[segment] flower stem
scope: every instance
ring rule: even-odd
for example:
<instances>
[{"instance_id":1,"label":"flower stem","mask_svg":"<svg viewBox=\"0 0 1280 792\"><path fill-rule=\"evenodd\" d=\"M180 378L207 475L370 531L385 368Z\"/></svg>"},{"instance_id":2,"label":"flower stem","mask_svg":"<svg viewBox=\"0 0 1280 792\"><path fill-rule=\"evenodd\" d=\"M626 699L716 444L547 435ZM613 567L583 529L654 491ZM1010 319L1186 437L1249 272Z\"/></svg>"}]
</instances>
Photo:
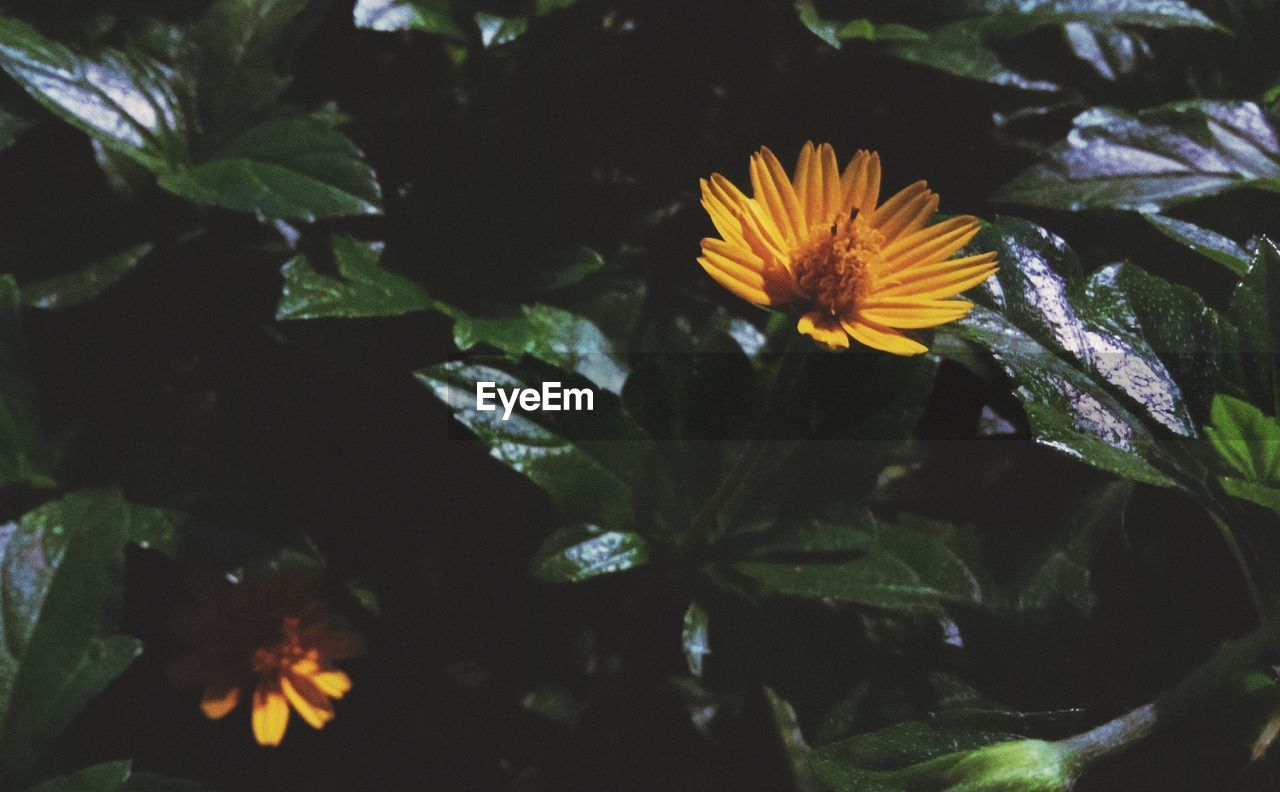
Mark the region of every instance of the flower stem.
<instances>
[{"instance_id":1,"label":"flower stem","mask_svg":"<svg viewBox=\"0 0 1280 792\"><path fill-rule=\"evenodd\" d=\"M1226 643L1207 661L1173 687L1154 700L1093 729L1062 741L1058 744L1069 753L1070 761L1079 774L1101 761L1121 753L1183 715L1201 708L1214 697L1233 674L1245 669L1267 653L1280 647L1280 622L1268 622L1242 638Z\"/></svg>"}]
</instances>

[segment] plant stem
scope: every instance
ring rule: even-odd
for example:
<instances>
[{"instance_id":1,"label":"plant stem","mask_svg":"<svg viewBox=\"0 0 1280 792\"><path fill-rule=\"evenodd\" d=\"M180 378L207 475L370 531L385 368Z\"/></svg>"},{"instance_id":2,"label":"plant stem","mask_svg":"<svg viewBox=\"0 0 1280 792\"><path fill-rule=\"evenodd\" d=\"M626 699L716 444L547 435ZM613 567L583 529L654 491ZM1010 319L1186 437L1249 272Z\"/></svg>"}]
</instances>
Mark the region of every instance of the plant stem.
<instances>
[{"instance_id":1,"label":"plant stem","mask_svg":"<svg viewBox=\"0 0 1280 792\"><path fill-rule=\"evenodd\" d=\"M1071 763L1080 773L1102 760L1123 752L1170 722L1203 706L1217 694L1230 676L1254 663L1265 654L1280 647L1280 622L1267 622L1244 637L1224 644L1212 657L1173 687L1154 700L1095 728L1059 743L1069 754Z\"/></svg>"}]
</instances>

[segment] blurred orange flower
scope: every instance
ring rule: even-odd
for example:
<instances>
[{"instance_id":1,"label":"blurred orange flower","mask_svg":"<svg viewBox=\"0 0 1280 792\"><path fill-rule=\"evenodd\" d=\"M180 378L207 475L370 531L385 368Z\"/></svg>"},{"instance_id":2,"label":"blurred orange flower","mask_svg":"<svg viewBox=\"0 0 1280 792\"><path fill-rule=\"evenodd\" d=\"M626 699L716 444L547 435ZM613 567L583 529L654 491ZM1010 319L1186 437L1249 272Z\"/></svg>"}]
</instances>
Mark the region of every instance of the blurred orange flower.
<instances>
[{"instance_id":1,"label":"blurred orange flower","mask_svg":"<svg viewBox=\"0 0 1280 792\"><path fill-rule=\"evenodd\" d=\"M252 691L252 727L256 741L263 746L277 746L284 738L291 707L313 728L320 729L335 716L331 700L341 698L351 687L351 678L332 663L363 654L364 642L358 634L337 627L329 614L328 603L319 596L316 577L299 573L279 573L235 582L226 578L202 578L189 581L194 603L177 607L172 630L191 650L173 660L168 669L170 681L180 687L202 688L201 710L210 719L221 719L235 708L245 691Z\"/></svg>"},{"instance_id":2,"label":"blurred orange flower","mask_svg":"<svg viewBox=\"0 0 1280 792\"><path fill-rule=\"evenodd\" d=\"M881 173L878 154L859 151L841 174L832 146L809 143L802 148L793 178L789 178L773 153L764 147L751 157L749 170L754 195L750 198L719 173L701 181L702 203L722 237L703 239L700 264L720 285L745 300L760 305L801 304L805 310L796 328L828 348L847 348L851 337L866 346L901 355L914 355L928 350L901 330L934 327L964 317L973 304L950 298L985 281L997 270L996 255L990 252L950 260L980 230L979 220L965 214L928 226L938 207L938 197L920 180L879 204Z\"/></svg>"}]
</instances>

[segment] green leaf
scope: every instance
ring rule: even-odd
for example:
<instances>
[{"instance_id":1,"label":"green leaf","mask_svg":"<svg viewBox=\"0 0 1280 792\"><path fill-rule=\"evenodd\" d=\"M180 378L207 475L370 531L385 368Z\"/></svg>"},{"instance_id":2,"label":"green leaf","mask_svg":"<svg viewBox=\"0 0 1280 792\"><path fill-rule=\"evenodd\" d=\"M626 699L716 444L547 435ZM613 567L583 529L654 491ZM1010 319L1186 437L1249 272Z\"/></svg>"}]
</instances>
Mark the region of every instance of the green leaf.
<instances>
[{"instance_id":1,"label":"green leaf","mask_svg":"<svg viewBox=\"0 0 1280 792\"><path fill-rule=\"evenodd\" d=\"M1100 106L1076 116L1070 136L1050 150L1046 161L1023 172L999 191L996 200L1071 211L1093 208L1116 208L1152 212L1175 204L1246 187L1280 191L1280 147L1274 127L1257 105L1251 102L1193 101L1170 104L1136 113Z\"/></svg>"},{"instance_id":2,"label":"green leaf","mask_svg":"<svg viewBox=\"0 0 1280 792\"><path fill-rule=\"evenodd\" d=\"M155 247L151 244L140 244L99 260L78 271L25 286L21 291L22 304L30 307L57 311L75 307L94 300L132 272Z\"/></svg>"},{"instance_id":3,"label":"green leaf","mask_svg":"<svg viewBox=\"0 0 1280 792\"><path fill-rule=\"evenodd\" d=\"M649 546L644 538L634 533L612 530L606 531L595 525L585 524L565 527L549 537L535 553L531 564L530 573L533 578L551 582L578 582L599 576L625 571L649 562Z\"/></svg>"},{"instance_id":4,"label":"green leaf","mask_svg":"<svg viewBox=\"0 0 1280 792\"><path fill-rule=\"evenodd\" d=\"M1210 425L1205 427L1205 433L1223 463L1247 482L1280 486L1280 422L1247 402L1225 395L1218 395L1213 401Z\"/></svg>"},{"instance_id":5,"label":"green leaf","mask_svg":"<svg viewBox=\"0 0 1280 792\"><path fill-rule=\"evenodd\" d=\"M1271 406L1280 404L1280 391L1277 387L1277 380L1280 376L1276 367L1276 358L1280 351L1280 252L1271 240L1264 237L1260 240L1249 271L1242 279L1233 296L1228 309L1228 316L1239 330L1239 346L1246 389L1255 403Z\"/></svg>"},{"instance_id":6,"label":"green leaf","mask_svg":"<svg viewBox=\"0 0 1280 792\"><path fill-rule=\"evenodd\" d=\"M36 460L40 445L40 429L35 406L35 394L22 363L22 340L19 319L19 289L10 276L0 276L0 488L15 484L49 487L54 483Z\"/></svg>"},{"instance_id":7,"label":"green leaf","mask_svg":"<svg viewBox=\"0 0 1280 792\"><path fill-rule=\"evenodd\" d=\"M386 32L412 30L442 35L463 42L468 40L465 24L456 14L449 0L358 0L354 9L353 16L356 27Z\"/></svg>"},{"instance_id":8,"label":"green leaf","mask_svg":"<svg viewBox=\"0 0 1280 792\"><path fill-rule=\"evenodd\" d=\"M1196 477L1195 467L1172 439L1197 436L1196 424L1180 386L1154 348L1186 353L1189 343L1212 344L1231 333L1212 317L1161 318L1158 312L1170 304L1196 304L1196 297L1122 265L1104 268L1087 279L1081 278L1078 260L1061 239L1022 219L1000 218L981 232L971 248L997 251L1002 269L985 287L995 311L979 306L966 318L947 327L946 331L986 348L1014 383L1036 439L1104 470L1139 481L1168 486L1176 480L1171 475ZM1204 362L1178 362L1187 371Z\"/></svg>"},{"instance_id":9,"label":"green leaf","mask_svg":"<svg viewBox=\"0 0 1280 792\"><path fill-rule=\"evenodd\" d=\"M841 48L841 38L839 34L842 27L840 22L823 18L819 13L812 0L794 0L793 4L801 23L815 35L831 46L837 49Z\"/></svg>"},{"instance_id":10,"label":"green leaf","mask_svg":"<svg viewBox=\"0 0 1280 792\"><path fill-rule=\"evenodd\" d=\"M988 42L987 20L963 20L945 25L930 31L925 39L902 39L887 44L887 52L898 58L933 68L960 77L1008 87L1039 91L1055 91L1061 87L1051 81L1031 78L1006 67Z\"/></svg>"},{"instance_id":11,"label":"green leaf","mask_svg":"<svg viewBox=\"0 0 1280 792\"><path fill-rule=\"evenodd\" d=\"M108 634L119 608L124 545L128 534L129 509L117 492L87 490L46 505L24 516L20 521L0 527L0 765L23 772L31 767L43 746L58 734L79 710L132 662L142 648L135 638Z\"/></svg>"},{"instance_id":12,"label":"green leaf","mask_svg":"<svg viewBox=\"0 0 1280 792\"><path fill-rule=\"evenodd\" d=\"M1095 548L1106 534L1119 530L1123 525L1133 486L1130 481L1113 481L1103 486L1068 517L1063 525L1054 524L1054 534L1047 548L1037 555L1019 574L1016 601L1018 609L1024 612L1048 611L1061 598L1084 615L1089 615L1097 601L1091 586L1090 562Z\"/></svg>"},{"instance_id":13,"label":"green leaf","mask_svg":"<svg viewBox=\"0 0 1280 792\"><path fill-rule=\"evenodd\" d=\"M318 272L309 255L300 255L285 263L281 269L285 284L276 311L276 320L291 320L337 318L360 318L397 316L431 309L435 304L421 286L401 276L383 269L380 261L384 243L360 241L345 235L332 239L332 255L337 271L337 277Z\"/></svg>"},{"instance_id":14,"label":"green leaf","mask_svg":"<svg viewBox=\"0 0 1280 792\"><path fill-rule=\"evenodd\" d=\"M200 59L200 99L203 121L207 129L220 130L239 127L276 100L288 84L287 72L293 44L309 31L310 26L299 23L308 7L308 0L217 0L205 12L192 31L192 37L198 44Z\"/></svg>"},{"instance_id":15,"label":"green leaf","mask_svg":"<svg viewBox=\"0 0 1280 792\"><path fill-rule=\"evenodd\" d=\"M115 761L86 768L69 775L50 779L28 790L28 792L117 792L126 788L126 782L130 779L132 765L131 761Z\"/></svg>"},{"instance_id":16,"label":"green leaf","mask_svg":"<svg viewBox=\"0 0 1280 792\"><path fill-rule=\"evenodd\" d=\"M454 417L489 447L491 456L521 474L548 493L568 520L600 525L609 530L628 530L634 521L630 484L640 476L644 455L648 453L637 428L621 412L616 400L606 393L595 393L593 412L585 413L514 410L505 421L503 406L494 399L492 411L478 409L476 395L478 382L490 382L508 392L523 388L536 388L548 380L511 364L486 366L454 361L417 372L415 376L453 411ZM580 387L579 382L565 381L564 388Z\"/></svg>"},{"instance_id":17,"label":"green leaf","mask_svg":"<svg viewBox=\"0 0 1280 792\"><path fill-rule=\"evenodd\" d=\"M1018 738L1018 735L945 726L938 726L917 722L905 722L814 748L810 760L824 778L838 785L844 773L851 769L866 771L888 771L895 770L959 751L971 750Z\"/></svg>"},{"instance_id":18,"label":"green leaf","mask_svg":"<svg viewBox=\"0 0 1280 792\"><path fill-rule=\"evenodd\" d=\"M188 159L188 117L191 89L186 79L172 68L139 51L102 48L91 54L82 54L44 36L27 23L17 19L0 17L0 66L37 101L64 120L96 138L106 146L125 155L154 171L181 164Z\"/></svg>"},{"instance_id":19,"label":"green leaf","mask_svg":"<svg viewBox=\"0 0 1280 792\"><path fill-rule=\"evenodd\" d=\"M1067 42L1075 56L1086 64L1103 79L1114 82L1122 76L1131 75L1138 71L1139 67L1152 58L1151 48L1143 37L1133 32L1109 24L1091 24L1083 22L1068 22L1063 29Z\"/></svg>"},{"instance_id":20,"label":"green leaf","mask_svg":"<svg viewBox=\"0 0 1280 792\"><path fill-rule=\"evenodd\" d=\"M158 184L178 195L200 203L257 214L262 217L313 221L320 218L381 214L381 192L373 169L366 163L360 150L340 131L308 116L288 116L268 120L241 134L200 163L162 173Z\"/></svg>"},{"instance_id":21,"label":"green leaf","mask_svg":"<svg viewBox=\"0 0 1280 792\"><path fill-rule=\"evenodd\" d=\"M846 40L889 41L927 41L929 37L928 33L905 25L891 23L883 24L874 24L870 20L864 18L852 20L838 30L838 38Z\"/></svg>"},{"instance_id":22,"label":"green leaf","mask_svg":"<svg viewBox=\"0 0 1280 792\"><path fill-rule=\"evenodd\" d=\"M1208 16L1182 0L1029 0L993 0L982 4L985 10L993 12L992 29L994 33L1007 36L1020 35L1045 26L1072 23L1086 23L1093 26L1104 25L1114 26L1127 25L1161 29L1179 28L1222 29Z\"/></svg>"},{"instance_id":23,"label":"green leaf","mask_svg":"<svg viewBox=\"0 0 1280 792\"><path fill-rule=\"evenodd\" d=\"M1234 497L1249 501L1280 514L1280 487L1270 486L1243 480L1228 476L1219 477L1220 483L1228 494Z\"/></svg>"},{"instance_id":24,"label":"green leaf","mask_svg":"<svg viewBox=\"0 0 1280 792\"><path fill-rule=\"evenodd\" d=\"M39 124L39 120L34 113L12 106L18 104L7 101L0 105L0 151L7 149L14 144L21 135Z\"/></svg>"},{"instance_id":25,"label":"green leaf","mask_svg":"<svg viewBox=\"0 0 1280 792\"><path fill-rule=\"evenodd\" d=\"M960 551L967 542L964 533L953 527L912 518L896 524L881 523L868 512L855 512L845 524L814 522L794 527L754 548L733 564L733 569L756 582L763 590L790 596L839 600L898 611L940 613L947 603L982 604L988 599L979 575Z\"/></svg>"},{"instance_id":26,"label":"green leaf","mask_svg":"<svg viewBox=\"0 0 1280 792\"><path fill-rule=\"evenodd\" d=\"M615 394L620 393L628 375L625 362L615 354L609 341L594 323L559 308L538 304L522 307L520 317L474 317L456 308L449 307L443 310L454 318L454 340L459 349L465 351L482 344L492 346L510 355L518 356L526 354L560 369L580 374L598 387Z\"/></svg>"},{"instance_id":27,"label":"green leaf","mask_svg":"<svg viewBox=\"0 0 1280 792\"><path fill-rule=\"evenodd\" d=\"M1150 212L1145 212L1142 217L1168 237L1188 248L1226 267L1237 276L1242 276L1249 270L1250 260L1249 253L1231 239L1189 222Z\"/></svg>"}]
</instances>

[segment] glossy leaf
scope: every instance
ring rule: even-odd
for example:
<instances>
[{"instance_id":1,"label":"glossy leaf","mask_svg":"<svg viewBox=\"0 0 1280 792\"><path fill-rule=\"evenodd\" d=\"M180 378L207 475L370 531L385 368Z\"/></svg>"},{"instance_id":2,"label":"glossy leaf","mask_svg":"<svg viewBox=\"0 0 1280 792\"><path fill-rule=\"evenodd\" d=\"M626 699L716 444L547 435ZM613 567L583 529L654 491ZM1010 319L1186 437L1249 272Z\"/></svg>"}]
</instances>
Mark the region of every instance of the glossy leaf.
<instances>
[{"instance_id":1,"label":"glossy leaf","mask_svg":"<svg viewBox=\"0 0 1280 792\"><path fill-rule=\"evenodd\" d=\"M35 99L58 116L98 139L105 145L156 171L183 163L189 157L188 136L191 89L186 79L172 68L139 51L103 49L91 54L81 53L45 36L24 21L0 16L0 66Z\"/></svg>"},{"instance_id":2,"label":"glossy leaf","mask_svg":"<svg viewBox=\"0 0 1280 792\"><path fill-rule=\"evenodd\" d=\"M1271 240L1263 238L1259 243L1248 272L1239 283L1228 308L1228 315L1239 330L1239 346L1246 389L1255 403L1272 406L1280 403L1280 391L1277 387L1276 355L1280 353L1280 252Z\"/></svg>"},{"instance_id":3,"label":"glossy leaf","mask_svg":"<svg viewBox=\"0 0 1280 792\"><path fill-rule=\"evenodd\" d=\"M442 35L460 41L467 41L465 23L458 18L449 0L358 0L354 9L353 16L356 27L385 32L413 30Z\"/></svg>"},{"instance_id":4,"label":"glossy leaf","mask_svg":"<svg viewBox=\"0 0 1280 792\"><path fill-rule=\"evenodd\" d=\"M1189 222L1156 213L1146 212L1142 217L1171 239L1196 252L1226 267L1237 276L1242 276L1249 270L1250 256L1245 249L1227 237Z\"/></svg>"},{"instance_id":5,"label":"glossy leaf","mask_svg":"<svg viewBox=\"0 0 1280 792\"><path fill-rule=\"evenodd\" d=\"M75 307L94 300L132 272L154 247L150 244L140 244L99 260L78 271L25 286L21 290L21 299L23 304L30 307L56 311Z\"/></svg>"},{"instance_id":6,"label":"glossy leaf","mask_svg":"<svg viewBox=\"0 0 1280 792\"><path fill-rule=\"evenodd\" d=\"M815 522L792 528L758 546L734 563L733 569L754 581L762 590L797 597L831 599L898 611L938 613L948 603L983 604L987 598L978 574L960 551L966 542L963 534L953 527L916 520L905 520L897 524L882 523L866 512L855 513L845 525Z\"/></svg>"},{"instance_id":7,"label":"glossy leaf","mask_svg":"<svg viewBox=\"0 0 1280 792\"><path fill-rule=\"evenodd\" d=\"M159 185L181 196L197 202L256 214L262 217L312 221L321 218L377 214L381 213L381 193L374 171L364 160L361 151L341 132L320 121L304 116L286 116L265 121L238 136L198 164L161 173Z\"/></svg>"},{"instance_id":8,"label":"glossy leaf","mask_svg":"<svg viewBox=\"0 0 1280 792\"><path fill-rule=\"evenodd\" d=\"M490 345L510 355L528 355L563 370L580 374L600 388L616 394L620 393L627 376L626 364L614 351L610 342L594 323L559 308L540 304L522 307L520 317L476 317L456 308L443 309L454 318L454 340L459 349L465 351L480 345Z\"/></svg>"},{"instance_id":9,"label":"glossy leaf","mask_svg":"<svg viewBox=\"0 0 1280 792\"><path fill-rule=\"evenodd\" d=\"M1143 37L1134 32L1107 24L1092 24L1085 22L1068 22L1063 29L1065 38L1073 53L1103 79L1114 81L1138 71L1139 67L1149 61L1152 55L1151 48Z\"/></svg>"},{"instance_id":10,"label":"glossy leaf","mask_svg":"<svg viewBox=\"0 0 1280 792\"><path fill-rule=\"evenodd\" d=\"M292 47L286 46L299 38L299 18L308 9L308 0L217 0L206 11L194 28L192 36L199 46L200 78L200 98L203 123L210 129L225 129L239 126L277 99L289 82L284 75Z\"/></svg>"},{"instance_id":11,"label":"glossy leaf","mask_svg":"<svg viewBox=\"0 0 1280 792\"><path fill-rule=\"evenodd\" d=\"M982 0L980 7L994 15L994 30L1003 35L1017 35L1048 25L1057 25L1076 22L1094 25L1127 25L1151 28L1189 28L1212 29L1219 27L1208 16L1183 0Z\"/></svg>"},{"instance_id":12,"label":"glossy leaf","mask_svg":"<svg viewBox=\"0 0 1280 792\"><path fill-rule=\"evenodd\" d=\"M930 31L925 40L901 39L887 45L887 51L896 57L936 69L960 77L1008 87L1039 91L1056 91L1060 86L1049 80L1031 78L1005 66L999 56L990 46L987 19L955 21Z\"/></svg>"},{"instance_id":13,"label":"glossy leaf","mask_svg":"<svg viewBox=\"0 0 1280 792\"><path fill-rule=\"evenodd\" d=\"M492 411L477 408L477 382L490 382L509 392L518 388L539 388L544 379L522 375L518 368L477 365L455 360L417 372L415 376L452 410L454 417L489 447L491 455L547 492L567 519L603 526L607 530L626 530L633 522L630 482L637 473L633 459L640 439L633 435L594 437L578 440L569 435L575 417L594 423L598 416L585 414L513 411L508 419L503 419L504 410L495 398ZM602 394L596 394L596 406L604 420L617 409L606 404ZM631 426L617 414L618 425Z\"/></svg>"},{"instance_id":14,"label":"glossy leaf","mask_svg":"<svg viewBox=\"0 0 1280 792\"><path fill-rule=\"evenodd\" d=\"M48 487L53 482L37 460L40 438L39 424L36 413L34 390L26 374L22 360L22 339L19 318L19 289L10 276L0 276L0 488L18 483Z\"/></svg>"},{"instance_id":15,"label":"glossy leaf","mask_svg":"<svg viewBox=\"0 0 1280 792\"><path fill-rule=\"evenodd\" d=\"M1103 268L1087 279L1080 277L1080 264L1062 240L1029 222L1003 217L979 234L974 246L998 251L1001 269L983 288L995 310L980 307L946 330L988 349L1014 383L1037 440L1115 474L1150 483L1170 485L1188 463L1171 438L1197 436L1197 426L1183 390L1159 352L1175 360L1174 370L1204 374L1198 368L1210 364L1195 354L1221 351L1232 330L1209 312L1183 317L1164 316L1169 305L1204 307L1197 297L1124 264Z\"/></svg>"},{"instance_id":16,"label":"glossy leaf","mask_svg":"<svg viewBox=\"0 0 1280 792\"><path fill-rule=\"evenodd\" d=\"M549 582L578 582L602 575L620 572L648 563L649 559L649 546L644 538L633 533L613 530L606 531L595 525L577 525L561 529L546 540L533 557L530 573L532 577Z\"/></svg>"},{"instance_id":17,"label":"glossy leaf","mask_svg":"<svg viewBox=\"0 0 1280 792\"><path fill-rule=\"evenodd\" d=\"M0 526L0 666L0 766L28 769L42 747L92 698L129 665L142 649L135 638L110 634L112 614L118 611L124 547L128 533L128 507L116 492L88 491L73 494L28 513L18 522Z\"/></svg>"},{"instance_id":18,"label":"glossy leaf","mask_svg":"<svg viewBox=\"0 0 1280 792\"><path fill-rule=\"evenodd\" d=\"M1280 147L1275 128L1256 104L1249 102L1187 101L1134 113L1107 107L1094 108L1076 116L1070 136L1050 150L1045 162L1032 166L998 191L997 200L1072 211L1093 208L1117 208L1152 212L1171 205L1250 186L1270 190L1280 190Z\"/></svg>"},{"instance_id":19,"label":"glossy leaf","mask_svg":"<svg viewBox=\"0 0 1280 792\"><path fill-rule=\"evenodd\" d=\"M424 289L412 281L382 268L380 259L383 247L382 242L367 242L343 235L332 240L332 258L337 270L336 276L319 272L309 256L300 254L281 267L284 285L276 313L276 320L385 317L428 310L435 305Z\"/></svg>"},{"instance_id":20,"label":"glossy leaf","mask_svg":"<svg viewBox=\"0 0 1280 792\"><path fill-rule=\"evenodd\" d=\"M132 763L128 761L115 761L86 768L71 774L50 779L32 788L27 792L118 792L127 788L126 783L131 776Z\"/></svg>"}]
</instances>

